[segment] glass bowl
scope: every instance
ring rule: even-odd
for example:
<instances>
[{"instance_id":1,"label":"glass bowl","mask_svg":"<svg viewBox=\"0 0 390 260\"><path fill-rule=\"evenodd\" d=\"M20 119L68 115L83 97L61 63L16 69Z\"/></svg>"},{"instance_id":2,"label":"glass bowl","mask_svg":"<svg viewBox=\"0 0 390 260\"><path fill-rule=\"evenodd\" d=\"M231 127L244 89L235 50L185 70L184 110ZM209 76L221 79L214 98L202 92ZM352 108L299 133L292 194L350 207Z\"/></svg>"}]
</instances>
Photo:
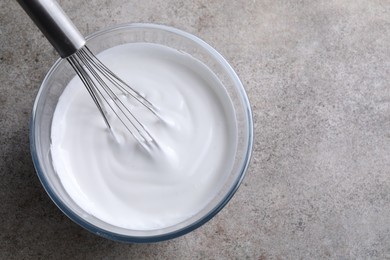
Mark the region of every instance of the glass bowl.
<instances>
[{"instance_id":1,"label":"glass bowl","mask_svg":"<svg viewBox=\"0 0 390 260\"><path fill-rule=\"evenodd\" d=\"M30 125L30 147L36 171L41 182L49 196L65 215L84 228L96 234L109 239L125 242L141 243L146 242L155 242L174 238L185 234L204 224L219 212L232 197L243 179L249 163L252 149L253 137L253 125L250 105L243 86L235 72L223 57L205 42L190 34L177 29L161 25L147 24L124 24L95 33L87 37L87 46L96 54L104 50L124 43L139 42L155 43L167 46L189 54L203 63L210 68L222 83L231 99L235 113L237 128L237 144L233 167L220 191L203 210L181 223L163 229L142 231L125 229L108 224L87 213L74 202L67 193L53 167L50 148L51 142L51 127L53 115L58 99L70 80L74 77L75 73L66 60L60 59L54 64L47 74L42 83L34 104Z\"/></svg>"}]
</instances>

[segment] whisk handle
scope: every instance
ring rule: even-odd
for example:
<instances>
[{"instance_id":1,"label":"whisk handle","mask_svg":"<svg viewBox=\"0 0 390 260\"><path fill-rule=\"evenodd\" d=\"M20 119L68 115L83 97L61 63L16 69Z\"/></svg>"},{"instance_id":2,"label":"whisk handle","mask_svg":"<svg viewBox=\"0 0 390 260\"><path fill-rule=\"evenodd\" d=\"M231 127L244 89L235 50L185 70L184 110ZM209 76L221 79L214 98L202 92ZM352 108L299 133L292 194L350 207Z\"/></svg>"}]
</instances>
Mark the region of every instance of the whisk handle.
<instances>
[{"instance_id":1,"label":"whisk handle","mask_svg":"<svg viewBox=\"0 0 390 260\"><path fill-rule=\"evenodd\" d=\"M26 12L39 28L61 56L61 57L65 58L73 54L85 45L85 39L59 5L55 0L17 0Z\"/></svg>"}]
</instances>

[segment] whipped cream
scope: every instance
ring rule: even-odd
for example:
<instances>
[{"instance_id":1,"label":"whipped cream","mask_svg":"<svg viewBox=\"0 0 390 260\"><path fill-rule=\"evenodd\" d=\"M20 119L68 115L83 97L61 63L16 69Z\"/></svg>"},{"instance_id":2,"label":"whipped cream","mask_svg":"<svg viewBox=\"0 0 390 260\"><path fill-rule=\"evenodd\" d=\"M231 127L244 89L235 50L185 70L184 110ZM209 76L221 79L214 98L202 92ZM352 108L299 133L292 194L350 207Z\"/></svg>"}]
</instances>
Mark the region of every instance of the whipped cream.
<instances>
[{"instance_id":1,"label":"whipped cream","mask_svg":"<svg viewBox=\"0 0 390 260\"><path fill-rule=\"evenodd\" d=\"M148 112L138 114L138 118L147 128L160 147L147 152L137 143L131 135L120 131L119 127L115 139L108 130L103 119L81 81L76 76L66 87L59 100L53 118L51 134L51 153L54 167L67 193L83 210L101 220L115 226L136 230L153 230L167 227L180 223L201 211L217 194L230 173L236 149L236 125L233 107L229 98L221 83L209 68L188 54L160 45L148 43L132 43L114 47L99 54L98 57L115 73L157 107L161 119Z\"/></svg>"}]
</instances>

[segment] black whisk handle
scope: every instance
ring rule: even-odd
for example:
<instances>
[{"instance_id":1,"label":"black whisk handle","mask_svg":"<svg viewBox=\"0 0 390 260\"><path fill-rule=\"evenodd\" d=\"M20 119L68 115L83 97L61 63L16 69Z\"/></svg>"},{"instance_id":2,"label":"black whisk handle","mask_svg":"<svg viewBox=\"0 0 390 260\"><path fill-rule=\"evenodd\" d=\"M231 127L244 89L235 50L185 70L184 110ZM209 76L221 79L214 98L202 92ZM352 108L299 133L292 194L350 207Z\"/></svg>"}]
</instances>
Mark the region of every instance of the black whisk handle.
<instances>
[{"instance_id":1,"label":"black whisk handle","mask_svg":"<svg viewBox=\"0 0 390 260\"><path fill-rule=\"evenodd\" d=\"M18 2L43 33L50 42L55 48L61 57L65 58L73 54L85 45L85 39L66 14L55 0L17 0Z\"/></svg>"}]
</instances>

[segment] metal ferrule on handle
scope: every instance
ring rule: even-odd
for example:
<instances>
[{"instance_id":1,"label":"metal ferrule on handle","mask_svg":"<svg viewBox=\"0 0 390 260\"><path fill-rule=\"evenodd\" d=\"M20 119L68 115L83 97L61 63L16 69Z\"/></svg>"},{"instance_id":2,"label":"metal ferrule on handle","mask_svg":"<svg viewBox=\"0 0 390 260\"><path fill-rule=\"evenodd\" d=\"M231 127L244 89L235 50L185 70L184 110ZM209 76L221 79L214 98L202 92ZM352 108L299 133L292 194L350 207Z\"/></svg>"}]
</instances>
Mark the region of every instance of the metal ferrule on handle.
<instances>
[{"instance_id":1,"label":"metal ferrule on handle","mask_svg":"<svg viewBox=\"0 0 390 260\"><path fill-rule=\"evenodd\" d=\"M50 42L55 48L62 58L65 58L73 54L85 45L85 39L59 5L55 0L17 0L18 2L43 33Z\"/></svg>"}]
</instances>

